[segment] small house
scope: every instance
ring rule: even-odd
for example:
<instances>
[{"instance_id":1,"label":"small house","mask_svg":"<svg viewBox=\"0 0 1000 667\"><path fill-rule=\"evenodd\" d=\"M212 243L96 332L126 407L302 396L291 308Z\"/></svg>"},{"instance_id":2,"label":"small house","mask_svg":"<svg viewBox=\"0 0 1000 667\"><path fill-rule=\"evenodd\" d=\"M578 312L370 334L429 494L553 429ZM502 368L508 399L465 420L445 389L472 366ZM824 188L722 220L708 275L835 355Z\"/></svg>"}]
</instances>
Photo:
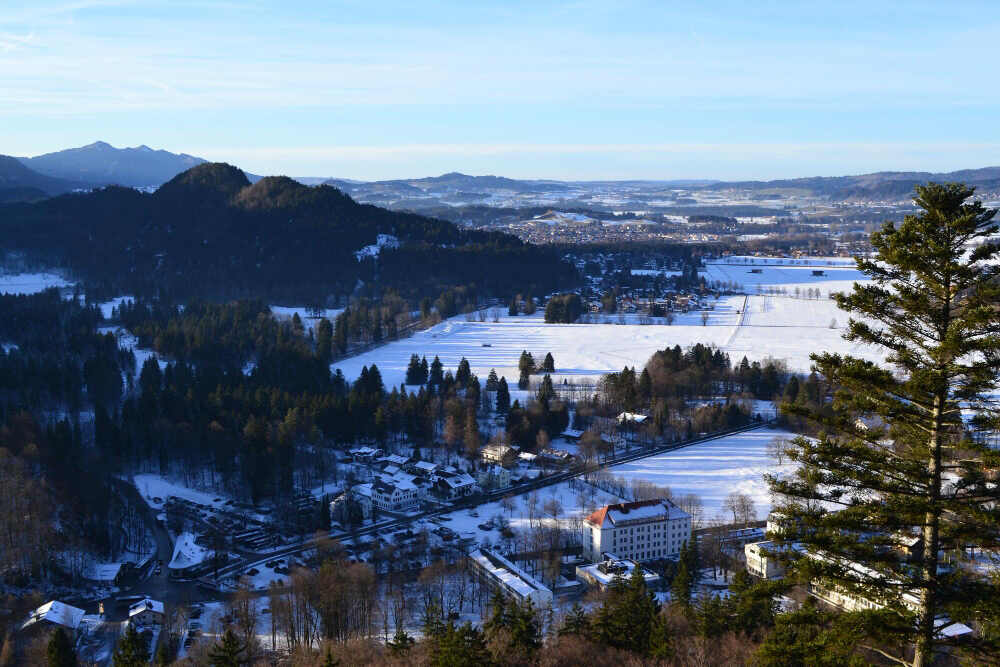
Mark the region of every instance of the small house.
<instances>
[{"instance_id":1,"label":"small house","mask_svg":"<svg viewBox=\"0 0 1000 667\"><path fill-rule=\"evenodd\" d=\"M492 445L488 445L482 449L481 456L482 460L488 464L511 465L515 459L517 453L515 449L507 445L501 444L496 444Z\"/></svg>"},{"instance_id":2,"label":"small house","mask_svg":"<svg viewBox=\"0 0 1000 667\"><path fill-rule=\"evenodd\" d=\"M509 470L497 465L493 465L482 470L477 473L477 482L480 487L484 489L499 489L511 486L511 474Z\"/></svg>"},{"instance_id":3,"label":"small house","mask_svg":"<svg viewBox=\"0 0 1000 667\"><path fill-rule=\"evenodd\" d=\"M129 611L129 623L138 628L147 628L157 626L162 626L164 619L164 606L163 602L147 598L130 606Z\"/></svg>"}]
</instances>

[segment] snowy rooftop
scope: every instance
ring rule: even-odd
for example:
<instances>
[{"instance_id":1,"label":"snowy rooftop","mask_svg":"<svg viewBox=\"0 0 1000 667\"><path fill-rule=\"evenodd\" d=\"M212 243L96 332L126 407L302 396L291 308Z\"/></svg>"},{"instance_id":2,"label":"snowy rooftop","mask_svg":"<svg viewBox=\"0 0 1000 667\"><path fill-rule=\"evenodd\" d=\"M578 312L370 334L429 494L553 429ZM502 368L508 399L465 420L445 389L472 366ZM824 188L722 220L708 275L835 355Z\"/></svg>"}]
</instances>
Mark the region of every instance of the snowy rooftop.
<instances>
[{"instance_id":1,"label":"snowy rooftop","mask_svg":"<svg viewBox=\"0 0 1000 667\"><path fill-rule=\"evenodd\" d=\"M46 603L34 610L26 621L22 625L20 629L24 630L32 625L43 621L73 629L78 627L85 613L82 609L54 600Z\"/></svg>"},{"instance_id":2,"label":"snowy rooftop","mask_svg":"<svg viewBox=\"0 0 1000 667\"><path fill-rule=\"evenodd\" d=\"M478 549L470 553L469 557L511 589L524 597L529 597L536 591L549 592L549 589L502 556L483 549Z\"/></svg>"},{"instance_id":3,"label":"snowy rooftop","mask_svg":"<svg viewBox=\"0 0 1000 667\"><path fill-rule=\"evenodd\" d=\"M162 615L164 612L164 602L159 601L147 598L134 604L129 607L129 617L133 616L147 610L149 610Z\"/></svg>"},{"instance_id":4,"label":"snowy rooftop","mask_svg":"<svg viewBox=\"0 0 1000 667\"><path fill-rule=\"evenodd\" d=\"M691 516L666 499L649 500L608 505L593 512L586 520L590 524L607 527L636 522L689 518Z\"/></svg>"},{"instance_id":5,"label":"snowy rooftop","mask_svg":"<svg viewBox=\"0 0 1000 667\"><path fill-rule=\"evenodd\" d=\"M635 561L620 559L612 554L605 554L606 558L603 562L585 566L578 566L577 571L597 581L603 586L610 584L617 576L627 579L631 577L634 569L639 567L645 581L649 584L660 580L659 575L643 568Z\"/></svg>"},{"instance_id":6,"label":"snowy rooftop","mask_svg":"<svg viewBox=\"0 0 1000 667\"><path fill-rule=\"evenodd\" d=\"M185 532L180 535L175 543L173 556L167 567L171 569L184 569L204 562L209 556L209 550L195 543L195 536L189 532Z\"/></svg>"}]
</instances>

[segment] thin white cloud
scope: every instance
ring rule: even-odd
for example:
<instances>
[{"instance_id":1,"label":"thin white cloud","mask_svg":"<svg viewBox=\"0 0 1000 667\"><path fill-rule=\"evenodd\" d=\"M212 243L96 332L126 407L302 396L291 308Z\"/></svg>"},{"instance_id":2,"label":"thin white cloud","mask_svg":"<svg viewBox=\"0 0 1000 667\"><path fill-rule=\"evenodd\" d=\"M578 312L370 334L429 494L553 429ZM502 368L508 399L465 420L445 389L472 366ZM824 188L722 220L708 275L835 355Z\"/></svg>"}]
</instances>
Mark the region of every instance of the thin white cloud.
<instances>
[{"instance_id":1,"label":"thin white cloud","mask_svg":"<svg viewBox=\"0 0 1000 667\"><path fill-rule=\"evenodd\" d=\"M32 31L26 34L20 34L0 32L0 53L9 53L26 46L30 46L35 39L35 35Z\"/></svg>"},{"instance_id":2,"label":"thin white cloud","mask_svg":"<svg viewBox=\"0 0 1000 667\"><path fill-rule=\"evenodd\" d=\"M207 154L218 155L223 154L242 159L298 158L375 159L394 156L413 157L432 155L481 156L521 154L560 154L565 155L620 154L639 153L673 155L750 155L788 157L830 152L877 155L886 153L991 150L1000 151L1000 143L940 142L923 143L833 142L820 142L738 143L561 143L551 144L529 143L461 144L342 145L298 147L205 147L200 150Z\"/></svg>"}]
</instances>

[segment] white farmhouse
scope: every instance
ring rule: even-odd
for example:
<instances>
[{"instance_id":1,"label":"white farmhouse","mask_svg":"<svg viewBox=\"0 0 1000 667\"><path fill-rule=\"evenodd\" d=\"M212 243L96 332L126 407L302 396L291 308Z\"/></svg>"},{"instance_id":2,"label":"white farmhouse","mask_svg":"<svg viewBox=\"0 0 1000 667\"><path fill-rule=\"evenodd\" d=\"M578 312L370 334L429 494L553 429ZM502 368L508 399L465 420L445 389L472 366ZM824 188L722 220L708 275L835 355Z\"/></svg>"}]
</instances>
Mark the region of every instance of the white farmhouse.
<instances>
[{"instance_id":1,"label":"white farmhouse","mask_svg":"<svg viewBox=\"0 0 1000 667\"><path fill-rule=\"evenodd\" d=\"M666 498L604 506L593 513L584 521L591 534L584 541L584 555L593 562L602 561L604 553L612 553L622 559L643 561L676 556L684 545L691 539L691 517Z\"/></svg>"}]
</instances>

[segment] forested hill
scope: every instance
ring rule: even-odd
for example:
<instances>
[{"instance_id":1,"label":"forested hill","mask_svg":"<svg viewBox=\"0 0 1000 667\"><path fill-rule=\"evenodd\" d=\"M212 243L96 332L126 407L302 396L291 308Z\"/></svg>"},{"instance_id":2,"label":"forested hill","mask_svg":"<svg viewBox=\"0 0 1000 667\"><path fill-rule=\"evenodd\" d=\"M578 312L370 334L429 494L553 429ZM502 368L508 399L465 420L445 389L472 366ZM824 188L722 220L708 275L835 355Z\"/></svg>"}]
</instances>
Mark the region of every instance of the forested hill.
<instances>
[{"instance_id":1,"label":"forested hill","mask_svg":"<svg viewBox=\"0 0 1000 667\"><path fill-rule=\"evenodd\" d=\"M766 181L718 182L707 185L706 189L724 190L732 188L764 191L785 190L789 189L803 191L816 196L827 196L834 200L897 199L910 199L915 186L930 182L960 182L975 186L982 190L993 190L1000 187L1000 167L975 168L943 173L917 172L880 172L849 176L825 177L811 177Z\"/></svg>"},{"instance_id":2,"label":"forested hill","mask_svg":"<svg viewBox=\"0 0 1000 667\"><path fill-rule=\"evenodd\" d=\"M374 295L391 288L407 297L434 296L451 287L466 286L479 294L507 296L517 291L544 293L574 281L576 271L551 249L526 244L507 234L460 229L449 222L359 204L336 188L324 185L311 188L286 177L267 177L251 185L243 171L224 163L204 163L180 174L151 194L117 186L35 202L0 205L0 253L18 252L47 264L68 269L87 283L108 293L161 294L174 298L232 298L245 296L320 303L361 290ZM357 258L355 253L376 243L381 233L398 237L399 248L383 247L372 257Z\"/></svg>"}]
</instances>

